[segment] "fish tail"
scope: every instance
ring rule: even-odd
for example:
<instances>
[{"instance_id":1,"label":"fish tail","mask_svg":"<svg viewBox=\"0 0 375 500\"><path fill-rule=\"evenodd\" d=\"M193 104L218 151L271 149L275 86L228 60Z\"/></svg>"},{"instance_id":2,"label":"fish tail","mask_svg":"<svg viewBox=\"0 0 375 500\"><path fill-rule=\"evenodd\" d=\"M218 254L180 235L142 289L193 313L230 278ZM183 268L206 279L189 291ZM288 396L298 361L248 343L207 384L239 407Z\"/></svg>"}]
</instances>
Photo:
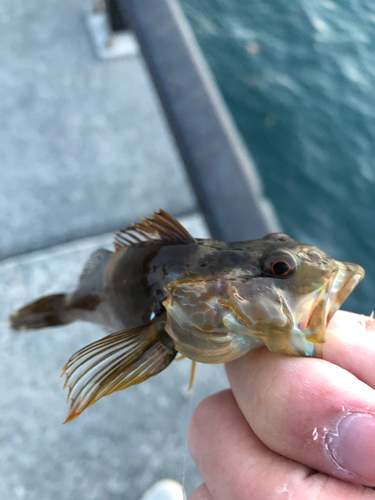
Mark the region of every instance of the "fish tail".
<instances>
[{"instance_id":1,"label":"fish tail","mask_svg":"<svg viewBox=\"0 0 375 500\"><path fill-rule=\"evenodd\" d=\"M66 298L66 294L55 294L53 295L45 296L21 308L12 314L9 318L11 329L16 330L38 329L42 328L62 325L71 322L67 313Z\"/></svg>"}]
</instances>

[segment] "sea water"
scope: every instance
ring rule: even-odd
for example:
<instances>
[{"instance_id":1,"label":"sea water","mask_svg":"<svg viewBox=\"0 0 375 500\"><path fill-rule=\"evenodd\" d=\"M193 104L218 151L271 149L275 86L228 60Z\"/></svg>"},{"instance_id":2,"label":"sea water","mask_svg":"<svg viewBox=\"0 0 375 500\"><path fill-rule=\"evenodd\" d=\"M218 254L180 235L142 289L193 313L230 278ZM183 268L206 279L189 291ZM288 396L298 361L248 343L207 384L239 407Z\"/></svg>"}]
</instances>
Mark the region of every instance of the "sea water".
<instances>
[{"instance_id":1,"label":"sea water","mask_svg":"<svg viewBox=\"0 0 375 500\"><path fill-rule=\"evenodd\" d=\"M181 0L181 4L237 126L245 141L263 180L266 195L271 199L285 232L298 239L316 245L337 259L359 263L365 268L367 275L344 307L368 315L375 307L375 12L375 3L371 0L271 0Z\"/></svg>"}]
</instances>

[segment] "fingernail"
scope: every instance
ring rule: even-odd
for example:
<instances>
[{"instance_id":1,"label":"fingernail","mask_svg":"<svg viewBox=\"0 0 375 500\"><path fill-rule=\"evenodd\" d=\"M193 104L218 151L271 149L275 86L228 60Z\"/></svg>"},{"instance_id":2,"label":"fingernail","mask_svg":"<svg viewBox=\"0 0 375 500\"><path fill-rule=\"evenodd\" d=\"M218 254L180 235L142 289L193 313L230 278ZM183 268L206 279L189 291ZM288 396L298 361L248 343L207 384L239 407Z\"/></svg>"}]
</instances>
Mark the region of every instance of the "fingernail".
<instances>
[{"instance_id":1,"label":"fingernail","mask_svg":"<svg viewBox=\"0 0 375 500\"><path fill-rule=\"evenodd\" d=\"M371 415L358 413L345 416L339 423L336 432L329 432L326 437L326 441L327 447L333 458L338 465L362 479L375 484L375 417Z\"/></svg>"}]
</instances>

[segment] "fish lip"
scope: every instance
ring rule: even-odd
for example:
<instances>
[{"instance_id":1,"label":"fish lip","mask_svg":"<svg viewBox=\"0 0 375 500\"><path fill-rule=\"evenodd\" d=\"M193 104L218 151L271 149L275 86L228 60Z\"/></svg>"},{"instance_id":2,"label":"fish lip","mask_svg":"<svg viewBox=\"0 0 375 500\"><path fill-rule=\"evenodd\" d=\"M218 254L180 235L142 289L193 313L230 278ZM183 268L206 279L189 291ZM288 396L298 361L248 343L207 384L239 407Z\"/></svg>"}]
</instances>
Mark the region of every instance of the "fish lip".
<instances>
[{"instance_id":1,"label":"fish lip","mask_svg":"<svg viewBox=\"0 0 375 500\"><path fill-rule=\"evenodd\" d=\"M365 271L361 266L351 263L340 263L339 269L332 283L328 300L328 308L326 324L327 325L332 317L335 313L349 296L358 284L365 276Z\"/></svg>"},{"instance_id":2,"label":"fish lip","mask_svg":"<svg viewBox=\"0 0 375 500\"><path fill-rule=\"evenodd\" d=\"M343 262L339 262L337 268L332 272L331 279L329 279L327 285L321 289L317 297L305 328L305 333L307 340L316 343L324 342L325 330L330 320L335 313L341 306L357 285L364 277L365 273L362 267L356 264Z\"/></svg>"}]
</instances>

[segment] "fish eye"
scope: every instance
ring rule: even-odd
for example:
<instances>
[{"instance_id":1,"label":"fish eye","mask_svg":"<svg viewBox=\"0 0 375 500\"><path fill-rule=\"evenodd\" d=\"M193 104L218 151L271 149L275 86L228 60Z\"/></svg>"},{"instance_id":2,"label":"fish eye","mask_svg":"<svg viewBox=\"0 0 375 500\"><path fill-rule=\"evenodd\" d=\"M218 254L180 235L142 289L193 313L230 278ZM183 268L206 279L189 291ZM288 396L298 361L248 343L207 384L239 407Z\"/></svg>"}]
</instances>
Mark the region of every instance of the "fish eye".
<instances>
[{"instance_id":1,"label":"fish eye","mask_svg":"<svg viewBox=\"0 0 375 500\"><path fill-rule=\"evenodd\" d=\"M261 268L268 274L279 277L285 277L290 275L295 272L298 266L297 259L291 254L287 252L275 252L264 257Z\"/></svg>"}]
</instances>

